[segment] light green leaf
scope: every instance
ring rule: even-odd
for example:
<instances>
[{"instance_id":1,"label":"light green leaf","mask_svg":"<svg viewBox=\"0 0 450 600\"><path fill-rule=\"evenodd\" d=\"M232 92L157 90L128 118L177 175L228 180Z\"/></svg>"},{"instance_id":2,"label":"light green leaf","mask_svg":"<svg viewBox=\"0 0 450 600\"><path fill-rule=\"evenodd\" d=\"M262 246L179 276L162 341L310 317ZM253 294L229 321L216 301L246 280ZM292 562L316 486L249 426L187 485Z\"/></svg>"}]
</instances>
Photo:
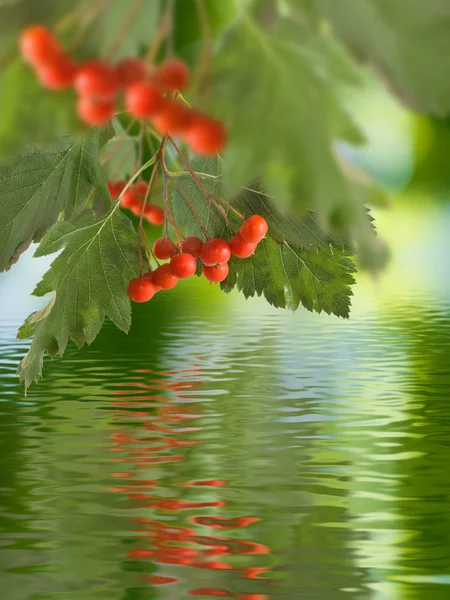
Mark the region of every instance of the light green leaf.
<instances>
[{"instance_id":1,"label":"light green leaf","mask_svg":"<svg viewBox=\"0 0 450 600\"><path fill-rule=\"evenodd\" d=\"M39 241L63 210L67 218L84 208L91 193L95 190L109 197L104 176L99 159L100 150L113 132L109 127L104 129L91 129L79 137L66 136L50 147L27 146L18 156L0 165L0 271L7 269L15 262L22 251L33 241Z\"/></svg>"},{"instance_id":2,"label":"light green leaf","mask_svg":"<svg viewBox=\"0 0 450 600\"><path fill-rule=\"evenodd\" d=\"M83 42L85 57L92 57L92 54L103 57L113 50L115 60L132 56L138 56L142 49L151 45L161 14L161 0L152 0L139 3L120 0L110 0L106 9L101 12L99 18L94 21Z\"/></svg>"},{"instance_id":3,"label":"light green leaf","mask_svg":"<svg viewBox=\"0 0 450 600\"><path fill-rule=\"evenodd\" d=\"M349 313L351 291L350 287L354 282L352 274L356 269L347 256L351 252L352 244L346 236L331 236L319 226L316 215L310 212L302 219L284 217L276 208L272 199L258 190L246 188L231 201L232 209L219 199L223 196L222 174L223 164L220 159L198 159L193 161L191 166L197 173L204 188L198 185L190 175L181 175L175 179L183 194L176 186L172 197L172 207L176 222L190 234L205 238L204 228L210 237L220 236L228 240L238 230L242 220L235 211L245 216L261 213L269 223L268 236L258 247L254 255L246 260L232 258L230 262L230 275L221 286L226 292L236 287L247 296L262 295L274 306L296 310L300 303L307 309L347 317Z\"/></svg>"},{"instance_id":4,"label":"light green leaf","mask_svg":"<svg viewBox=\"0 0 450 600\"><path fill-rule=\"evenodd\" d=\"M336 157L335 141L339 139L354 143L362 142L361 134L344 108L339 96L339 85L357 81L355 74L338 45L327 34L318 34L306 27L282 23L273 31L264 31L249 19L244 19L232 29L218 52L218 82L215 98L215 109L229 129L230 140L224 156L226 166L225 184L228 191L233 191L253 180L262 179L268 190L286 210L297 211L312 208L321 214L323 222L338 208L343 208L351 225L364 228L366 221L362 206L354 202Z\"/></svg>"},{"instance_id":5,"label":"light green leaf","mask_svg":"<svg viewBox=\"0 0 450 600\"><path fill-rule=\"evenodd\" d=\"M11 63L0 75L0 113L2 117L0 123L0 158L5 158L25 144L53 142L58 136L76 133L81 128L75 113L71 91L57 93L43 88L32 69L19 58Z\"/></svg>"},{"instance_id":6,"label":"light green leaf","mask_svg":"<svg viewBox=\"0 0 450 600\"><path fill-rule=\"evenodd\" d=\"M63 354L70 338L79 347L94 340L103 325L105 316L109 317L118 328L128 332L131 322L131 307L127 292L128 281L138 274L138 252L137 235L130 222L115 205L106 216L99 220L94 219L91 211L85 211L69 221L58 222L45 236L36 253L37 257L61 251L33 293L39 296L55 291L54 303L42 311L29 317L19 332L20 337L34 336L31 348L19 366L19 376L27 387L41 376L43 359L45 351L52 357Z\"/></svg>"},{"instance_id":7,"label":"light green leaf","mask_svg":"<svg viewBox=\"0 0 450 600\"><path fill-rule=\"evenodd\" d=\"M409 104L417 110L445 117L450 111L450 83L446 74L450 69L450 38L449 34L450 14L450 3L446 0L355 0L317 0L317 5L322 15L331 22L335 33L343 39L359 58L373 64L379 73L383 74L389 86L395 91Z\"/></svg>"}]
</instances>

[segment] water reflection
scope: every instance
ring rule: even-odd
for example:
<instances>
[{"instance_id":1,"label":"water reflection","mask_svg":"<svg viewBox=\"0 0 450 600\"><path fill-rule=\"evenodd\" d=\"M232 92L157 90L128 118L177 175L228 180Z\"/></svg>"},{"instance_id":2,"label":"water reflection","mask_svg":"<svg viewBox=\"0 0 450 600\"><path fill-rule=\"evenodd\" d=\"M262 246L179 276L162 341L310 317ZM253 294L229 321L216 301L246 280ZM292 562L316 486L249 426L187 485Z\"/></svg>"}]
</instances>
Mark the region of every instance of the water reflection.
<instances>
[{"instance_id":1,"label":"water reflection","mask_svg":"<svg viewBox=\"0 0 450 600\"><path fill-rule=\"evenodd\" d=\"M46 363L46 378L25 398L13 372L26 344L15 339L15 320L1 324L0 381L0 513L0 580L10 600L45 600L62 597L75 600L219 597L251 600L371 598L377 599L445 599L450 594L450 478L448 471L450 444L450 302L431 303L426 296L406 300L396 297L372 311L356 311L352 321L260 310L258 304L199 307L194 296L171 294L136 313L134 329L128 338L109 327L93 346L80 352L70 350L65 360Z\"/></svg>"},{"instance_id":2,"label":"water reflection","mask_svg":"<svg viewBox=\"0 0 450 600\"><path fill-rule=\"evenodd\" d=\"M269 548L261 543L233 537L233 532L259 522L259 518L243 516L225 516L228 504L219 491L229 483L224 479L185 480L181 474L174 480L164 478L160 467L192 459L189 453L203 444L202 435L205 428L198 424L203 412L202 404L186 400L187 392L200 391L204 383L198 364L178 371L156 374L146 370L140 370L151 383L121 384L116 404L118 408L117 415L114 419L115 430L111 435L112 444L111 451L119 454L112 460L120 465L125 463L127 470L113 472L112 477L123 480L123 486L114 485L110 490L125 495L128 501L128 509L134 516L137 511L145 516L132 517L136 540L126 557L132 561L149 561L148 570L154 572L142 579L156 588L170 586L176 589L176 597L191 596L210 596L235 597L245 600L264 600L270 598L265 594L244 593L236 595L233 591L233 575L256 581L269 570L266 566L255 566L241 558L270 554ZM195 587L198 576L191 575L184 569L181 576L173 571L174 566L214 571L213 577L204 577L214 582L214 587ZM236 572L224 575L223 571Z\"/></svg>"}]
</instances>

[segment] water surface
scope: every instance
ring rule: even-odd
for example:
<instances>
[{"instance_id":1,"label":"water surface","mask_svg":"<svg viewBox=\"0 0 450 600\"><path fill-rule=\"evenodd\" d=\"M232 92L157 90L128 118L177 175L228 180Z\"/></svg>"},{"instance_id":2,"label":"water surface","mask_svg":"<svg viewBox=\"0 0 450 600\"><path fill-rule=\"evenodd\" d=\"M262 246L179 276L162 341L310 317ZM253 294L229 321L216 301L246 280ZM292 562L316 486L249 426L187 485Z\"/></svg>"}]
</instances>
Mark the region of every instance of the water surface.
<instances>
[{"instance_id":1,"label":"water surface","mask_svg":"<svg viewBox=\"0 0 450 600\"><path fill-rule=\"evenodd\" d=\"M27 349L27 342L15 339L16 329L31 307L8 302L0 323L0 581L7 600L128 600L220 597L246 600L309 599L448 599L450 595L450 294L418 285L406 293L403 286L380 295L369 282L359 289L351 321L301 312L292 315L210 291L189 283L135 310L133 332L127 337L108 325L93 346L80 352L70 347L64 360L46 361L43 381L30 389L27 398L15 375L16 365ZM8 290L19 288L21 282L8 279ZM397 268L397 282L407 267Z\"/></svg>"}]
</instances>

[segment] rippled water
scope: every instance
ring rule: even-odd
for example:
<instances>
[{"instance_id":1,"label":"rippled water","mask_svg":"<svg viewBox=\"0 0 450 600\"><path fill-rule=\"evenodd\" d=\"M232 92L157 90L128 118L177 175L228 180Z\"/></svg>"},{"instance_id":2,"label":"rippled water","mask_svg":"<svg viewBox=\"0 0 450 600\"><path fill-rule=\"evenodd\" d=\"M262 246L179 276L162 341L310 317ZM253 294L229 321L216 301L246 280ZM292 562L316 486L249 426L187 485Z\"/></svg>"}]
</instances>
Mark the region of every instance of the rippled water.
<instances>
[{"instance_id":1,"label":"rippled water","mask_svg":"<svg viewBox=\"0 0 450 600\"><path fill-rule=\"evenodd\" d=\"M26 396L14 373L27 344L14 338L22 314L18 308L0 323L0 581L7 600L172 599L219 596L244 600L373 598L380 599L449 599L450 591L450 300L411 295L370 302L356 309L351 321L265 310L260 303L210 302L195 287L187 293L181 289L155 299L150 307L137 308L132 333L128 338L109 326L92 347L79 352L71 348L64 360L46 361L44 380Z\"/></svg>"}]
</instances>

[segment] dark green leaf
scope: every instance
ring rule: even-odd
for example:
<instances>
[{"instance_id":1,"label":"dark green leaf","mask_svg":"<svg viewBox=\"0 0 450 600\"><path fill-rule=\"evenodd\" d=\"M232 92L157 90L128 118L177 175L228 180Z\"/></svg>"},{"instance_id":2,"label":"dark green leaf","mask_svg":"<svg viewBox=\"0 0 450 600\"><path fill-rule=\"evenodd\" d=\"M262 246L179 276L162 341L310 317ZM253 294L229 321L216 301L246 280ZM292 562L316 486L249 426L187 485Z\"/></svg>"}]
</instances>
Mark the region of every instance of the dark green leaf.
<instances>
[{"instance_id":1,"label":"dark green leaf","mask_svg":"<svg viewBox=\"0 0 450 600\"><path fill-rule=\"evenodd\" d=\"M107 195L106 182L99 160L100 150L113 132L108 129L91 129L79 137L63 137L52 147L27 147L19 155L0 166L0 271L7 269L16 261L20 252L33 241L39 241L51 225L56 221L63 210L67 218L84 208L91 193L96 190Z\"/></svg>"},{"instance_id":2,"label":"dark green leaf","mask_svg":"<svg viewBox=\"0 0 450 600\"><path fill-rule=\"evenodd\" d=\"M309 311L324 312L347 318L350 310L351 287L355 282L353 275L355 268L353 262L340 251L329 252L325 250L314 252L294 248L286 242L279 243L269 236L259 244L253 256L244 260L233 258L230 262L230 274L222 286L227 292L235 287L247 297L263 295L271 305L296 311L300 303Z\"/></svg>"},{"instance_id":3,"label":"dark green leaf","mask_svg":"<svg viewBox=\"0 0 450 600\"><path fill-rule=\"evenodd\" d=\"M45 351L52 357L63 354L70 338L79 347L94 340L103 325L105 316L109 317L115 325L124 331L128 331L131 323L131 308L127 293L128 281L138 274L138 263L137 236L128 218L122 214L119 207L115 205L106 216L99 220L94 219L91 211L85 211L69 221L58 222L45 236L36 253L37 257L61 251L33 293L39 296L55 291L54 303L43 310L30 316L19 331L20 338L35 335L31 347L19 367L19 375L27 386L39 379L42 369L43 358Z\"/></svg>"}]
</instances>

